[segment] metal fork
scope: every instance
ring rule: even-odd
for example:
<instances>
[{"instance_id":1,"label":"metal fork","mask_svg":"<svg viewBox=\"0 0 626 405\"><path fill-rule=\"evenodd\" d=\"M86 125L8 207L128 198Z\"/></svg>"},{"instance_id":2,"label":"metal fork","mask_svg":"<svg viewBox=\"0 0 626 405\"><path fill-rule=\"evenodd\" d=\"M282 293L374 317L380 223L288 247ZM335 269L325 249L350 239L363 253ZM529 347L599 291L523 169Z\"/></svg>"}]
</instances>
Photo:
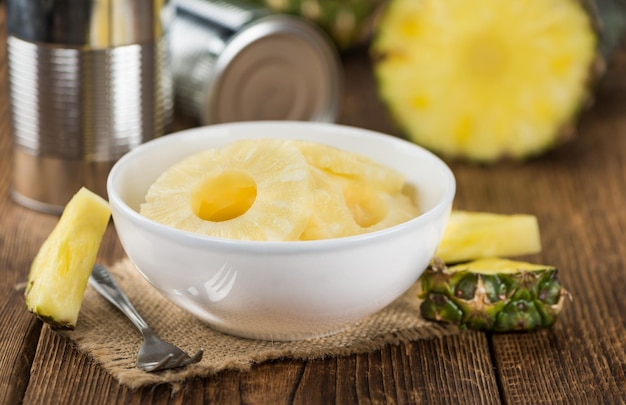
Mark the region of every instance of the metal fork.
<instances>
[{"instance_id":1,"label":"metal fork","mask_svg":"<svg viewBox=\"0 0 626 405\"><path fill-rule=\"evenodd\" d=\"M143 335L144 341L138 352L137 359L137 367L146 372L152 372L181 367L199 362L203 355L203 350L199 349L193 356L189 356L186 352L175 346L160 339L136 310L128 298L119 287L106 267L97 263L93 269L89 282L91 286L126 315Z\"/></svg>"}]
</instances>

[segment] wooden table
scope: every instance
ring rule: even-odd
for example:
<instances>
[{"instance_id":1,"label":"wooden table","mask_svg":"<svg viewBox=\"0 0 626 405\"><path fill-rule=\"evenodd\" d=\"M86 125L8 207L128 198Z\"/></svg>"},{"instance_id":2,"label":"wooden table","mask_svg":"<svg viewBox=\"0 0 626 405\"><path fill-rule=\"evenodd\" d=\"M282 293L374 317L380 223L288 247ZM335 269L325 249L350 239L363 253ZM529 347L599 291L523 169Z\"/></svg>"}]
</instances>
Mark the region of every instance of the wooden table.
<instances>
[{"instance_id":1,"label":"wooden table","mask_svg":"<svg viewBox=\"0 0 626 405\"><path fill-rule=\"evenodd\" d=\"M467 331L440 339L416 341L367 354L312 361L276 361L254 366L250 372L223 372L211 378L189 382L183 390L172 396L164 386L130 392L88 358L25 311L22 288L32 259L58 218L24 209L8 198L11 150L6 74L6 47L4 36L0 44L0 246L0 299L2 311L0 333L0 403L53 404L138 403L247 403L262 404L303 403L424 403L505 403L509 404L572 403L626 403L626 52L619 54L598 91L596 106L583 115L578 138L542 157L522 164L509 162L486 167L458 162L450 162L458 181L457 208L507 213L519 212L536 214L541 224L544 251L531 260L558 266L562 280L573 296L556 325L550 330L524 334L495 334ZM338 122L397 134L376 95L366 49L344 55L346 92ZM105 236L98 260L110 264L125 257L112 225Z\"/></svg>"}]
</instances>

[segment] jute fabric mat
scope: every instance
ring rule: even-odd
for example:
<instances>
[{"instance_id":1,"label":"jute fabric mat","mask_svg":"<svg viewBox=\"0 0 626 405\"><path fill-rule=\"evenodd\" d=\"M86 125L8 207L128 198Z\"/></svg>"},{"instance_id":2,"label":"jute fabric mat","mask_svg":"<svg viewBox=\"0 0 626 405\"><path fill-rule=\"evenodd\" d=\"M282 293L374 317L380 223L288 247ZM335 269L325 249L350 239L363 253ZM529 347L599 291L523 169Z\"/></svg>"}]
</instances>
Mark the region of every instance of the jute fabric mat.
<instances>
[{"instance_id":1,"label":"jute fabric mat","mask_svg":"<svg viewBox=\"0 0 626 405\"><path fill-rule=\"evenodd\" d=\"M181 388L185 380L196 377L206 377L224 370L247 370L254 364L277 359L312 359L370 352L389 344L397 344L413 340L434 338L455 333L457 329L426 321L419 316L418 283L402 296L382 310L341 332L330 336L308 340L287 342L252 340L231 336L212 330L209 326L165 299L135 270L133 265L127 258L110 267L111 272L137 309L160 337L192 353L203 347L205 353L201 362L182 369L148 373L139 370L135 364L137 351L142 342L141 335L124 315L89 286L86 291L76 330L59 332L75 343L79 350L88 354L122 384L133 389L150 385L167 384L175 391Z\"/></svg>"}]
</instances>

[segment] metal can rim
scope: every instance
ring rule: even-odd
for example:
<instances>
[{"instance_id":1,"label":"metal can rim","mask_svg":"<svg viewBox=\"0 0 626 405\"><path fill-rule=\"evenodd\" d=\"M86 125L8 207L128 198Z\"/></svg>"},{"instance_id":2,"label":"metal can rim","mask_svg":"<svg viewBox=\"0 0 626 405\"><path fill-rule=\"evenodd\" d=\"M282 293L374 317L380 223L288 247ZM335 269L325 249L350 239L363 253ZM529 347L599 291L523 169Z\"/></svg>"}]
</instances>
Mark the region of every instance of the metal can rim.
<instances>
[{"instance_id":1,"label":"metal can rim","mask_svg":"<svg viewBox=\"0 0 626 405\"><path fill-rule=\"evenodd\" d=\"M212 118L215 114L216 105L215 101L222 78L235 57L248 46L261 38L281 32L295 34L306 39L317 49L319 54L325 59L325 65L329 70L329 81L328 85L331 90L331 99L327 104L326 110L321 113L317 121L326 122L334 122L337 117L340 104L340 99L343 89L343 81L341 77L341 64L339 54L326 33L301 17L281 14L276 14L259 18L251 22L230 38L223 50L216 59L213 79L209 82L202 103L202 109L200 117L203 122L213 122Z\"/></svg>"}]
</instances>

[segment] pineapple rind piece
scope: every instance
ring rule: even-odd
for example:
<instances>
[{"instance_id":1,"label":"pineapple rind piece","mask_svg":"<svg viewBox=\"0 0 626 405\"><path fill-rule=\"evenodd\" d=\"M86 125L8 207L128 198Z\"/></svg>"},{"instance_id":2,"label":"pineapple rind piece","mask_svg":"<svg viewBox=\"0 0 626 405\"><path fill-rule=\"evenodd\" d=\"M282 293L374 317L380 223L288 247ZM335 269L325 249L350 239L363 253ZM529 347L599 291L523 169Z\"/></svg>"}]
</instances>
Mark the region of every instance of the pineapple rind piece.
<instances>
[{"instance_id":1,"label":"pineapple rind piece","mask_svg":"<svg viewBox=\"0 0 626 405\"><path fill-rule=\"evenodd\" d=\"M411 140L442 155L489 163L505 157L521 159L539 154L553 147L571 134L574 121L591 96L591 85L598 75L597 35L590 14L579 2L572 0L534 0L523 3L488 0L477 3L451 0L394 0L389 2L378 25L372 48L379 93L395 120Z\"/></svg>"},{"instance_id":2,"label":"pineapple rind piece","mask_svg":"<svg viewBox=\"0 0 626 405\"><path fill-rule=\"evenodd\" d=\"M558 279L556 267L498 258L488 258L448 267L440 260L436 259L421 277L420 281L422 290L418 296L423 300L420 307L421 314L425 319L457 325L462 328L500 332L525 331L551 327L556 321L567 293Z\"/></svg>"},{"instance_id":3,"label":"pineapple rind piece","mask_svg":"<svg viewBox=\"0 0 626 405\"><path fill-rule=\"evenodd\" d=\"M96 256L111 215L108 202L83 186L71 199L66 206L57 224L43 244L32 262L25 292L25 302L27 309L45 322L56 328L74 329L77 321L88 279L96 260Z\"/></svg>"},{"instance_id":4,"label":"pineapple rind piece","mask_svg":"<svg viewBox=\"0 0 626 405\"><path fill-rule=\"evenodd\" d=\"M508 257L539 253L541 249L541 239L539 225L536 216L527 214L498 214L486 212L475 212L459 210L453 210L450 216L441 241L437 251L436 256L446 263L452 263L463 262L486 257Z\"/></svg>"}]
</instances>

